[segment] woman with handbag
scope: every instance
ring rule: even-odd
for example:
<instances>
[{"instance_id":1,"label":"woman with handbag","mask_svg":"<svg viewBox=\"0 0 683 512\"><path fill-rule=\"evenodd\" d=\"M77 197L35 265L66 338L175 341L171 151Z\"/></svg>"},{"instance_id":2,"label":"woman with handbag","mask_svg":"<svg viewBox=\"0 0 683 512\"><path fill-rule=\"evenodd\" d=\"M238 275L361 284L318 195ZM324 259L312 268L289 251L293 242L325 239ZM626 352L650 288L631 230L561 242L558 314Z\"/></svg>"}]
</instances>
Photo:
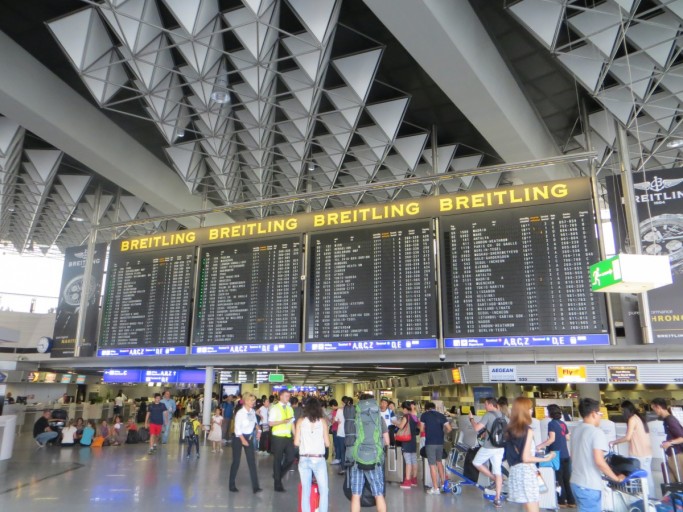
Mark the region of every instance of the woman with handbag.
<instances>
[{"instance_id":1,"label":"woman with handbag","mask_svg":"<svg viewBox=\"0 0 683 512\"><path fill-rule=\"evenodd\" d=\"M305 401L301 417L296 421L294 439L294 445L299 448L299 461L298 468L301 484L301 498L300 511L305 512L311 512L311 490L314 476L317 483L319 495L319 505L317 511L322 512L327 512L329 499L328 474L325 453L329 448L329 441L328 425L323 413L321 402L317 398L313 397Z\"/></svg>"},{"instance_id":2,"label":"woman with handbag","mask_svg":"<svg viewBox=\"0 0 683 512\"><path fill-rule=\"evenodd\" d=\"M625 435L609 443L610 447L623 443L629 442L629 455L639 461L641 469L647 471L648 488L654 493L654 483L652 477L651 465L652 457L652 449L648 426L636 409L635 405L631 402L627 400L622 402L621 407L623 416L627 423L627 431Z\"/></svg>"},{"instance_id":3,"label":"woman with handbag","mask_svg":"<svg viewBox=\"0 0 683 512\"><path fill-rule=\"evenodd\" d=\"M548 451L559 452L559 464L555 467L556 481L560 489L558 496L558 505L562 508L576 508L576 503L571 488L570 481L572 470L572 465L568 447L568 443L570 437L567 425L562 419L563 413L560 407L556 404L552 404L547 407L548 415L552 418L548 425L548 437L546 441L537 445L537 451L547 448Z\"/></svg>"},{"instance_id":4,"label":"woman with handbag","mask_svg":"<svg viewBox=\"0 0 683 512\"><path fill-rule=\"evenodd\" d=\"M399 487L406 489L417 486L417 442L418 426L411 413L411 403L406 401L402 403L403 415L398 425L398 430L395 435L395 441L400 442L405 463L405 471L404 480Z\"/></svg>"},{"instance_id":5,"label":"woman with handbag","mask_svg":"<svg viewBox=\"0 0 683 512\"><path fill-rule=\"evenodd\" d=\"M534 444L533 431L531 427L531 418L532 404L531 400L525 397L519 397L514 400L508 425L506 429L505 457L510 466L508 500L512 502L523 504L526 512L538 512L541 489L539 479L542 480L535 463L550 461L556 456L554 451L542 458L533 456Z\"/></svg>"}]
</instances>

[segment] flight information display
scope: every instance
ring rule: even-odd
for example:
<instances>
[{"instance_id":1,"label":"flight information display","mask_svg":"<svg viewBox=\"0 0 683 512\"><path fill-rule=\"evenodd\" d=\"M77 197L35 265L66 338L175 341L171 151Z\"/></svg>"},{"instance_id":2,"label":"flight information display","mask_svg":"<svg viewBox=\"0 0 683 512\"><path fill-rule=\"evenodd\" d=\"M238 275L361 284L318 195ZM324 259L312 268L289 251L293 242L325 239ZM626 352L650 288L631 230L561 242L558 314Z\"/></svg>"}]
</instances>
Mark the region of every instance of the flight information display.
<instances>
[{"instance_id":1,"label":"flight information display","mask_svg":"<svg viewBox=\"0 0 683 512\"><path fill-rule=\"evenodd\" d=\"M306 350L320 351L436 348L437 331L436 308L436 296L432 229L428 220L409 224L377 226L332 233L311 234L309 243L308 318L306 338Z\"/></svg>"},{"instance_id":2,"label":"flight information display","mask_svg":"<svg viewBox=\"0 0 683 512\"><path fill-rule=\"evenodd\" d=\"M202 250L194 328L193 353L202 354L216 353L297 351L300 347L301 261L301 242L298 236L283 239L207 247Z\"/></svg>"},{"instance_id":3,"label":"flight information display","mask_svg":"<svg viewBox=\"0 0 683 512\"><path fill-rule=\"evenodd\" d=\"M441 218L442 284L445 347L453 348L523 346L594 345L609 344L602 296L591 292L588 268L599 259L594 220L590 200L509 209Z\"/></svg>"},{"instance_id":4,"label":"flight information display","mask_svg":"<svg viewBox=\"0 0 683 512\"><path fill-rule=\"evenodd\" d=\"M109 264L103 307L102 326L97 355L104 356L159 354L184 354L189 335L190 308L194 277L194 247L178 249L112 255ZM135 349L130 351L116 350L121 348Z\"/></svg>"}]
</instances>

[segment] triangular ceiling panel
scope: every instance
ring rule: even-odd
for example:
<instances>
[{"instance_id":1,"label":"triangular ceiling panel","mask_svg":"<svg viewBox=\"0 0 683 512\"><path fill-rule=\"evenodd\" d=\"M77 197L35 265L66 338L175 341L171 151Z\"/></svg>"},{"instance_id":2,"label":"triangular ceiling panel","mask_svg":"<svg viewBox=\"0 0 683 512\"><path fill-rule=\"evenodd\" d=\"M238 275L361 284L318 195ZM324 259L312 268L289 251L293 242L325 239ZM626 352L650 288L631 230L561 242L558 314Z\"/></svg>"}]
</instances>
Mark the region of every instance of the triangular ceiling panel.
<instances>
[{"instance_id":1,"label":"triangular ceiling panel","mask_svg":"<svg viewBox=\"0 0 683 512\"><path fill-rule=\"evenodd\" d=\"M390 141L395 138L409 101L407 97L395 100L366 106L367 111Z\"/></svg>"},{"instance_id":2,"label":"triangular ceiling panel","mask_svg":"<svg viewBox=\"0 0 683 512\"><path fill-rule=\"evenodd\" d=\"M333 59L333 65L347 84L349 85L356 95L361 101L365 101L376 72L378 64L382 54L381 48L346 57Z\"/></svg>"},{"instance_id":3,"label":"triangular ceiling panel","mask_svg":"<svg viewBox=\"0 0 683 512\"><path fill-rule=\"evenodd\" d=\"M568 23L576 30L584 36L601 51L605 57L611 56L618 37L622 21L622 12L618 5L609 2L605 2L598 7L584 11L579 14L572 16L568 19Z\"/></svg>"},{"instance_id":4,"label":"triangular ceiling panel","mask_svg":"<svg viewBox=\"0 0 683 512\"><path fill-rule=\"evenodd\" d=\"M408 165L411 170L415 168L421 156L428 138L428 134L425 133L396 139L394 143L394 147L399 154Z\"/></svg>"},{"instance_id":5,"label":"triangular ceiling panel","mask_svg":"<svg viewBox=\"0 0 683 512\"><path fill-rule=\"evenodd\" d=\"M572 51L558 55L558 59L569 69L590 92L595 92L598 86L604 64L604 59L592 46L583 46Z\"/></svg>"},{"instance_id":6,"label":"triangular ceiling panel","mask_svg":"<svg viewBox=\"0 0 683 512\"><path fill-rule=\"evenodd\" d=\"M327 43L330 33L338 15L341 2L340 0L289 0L289 4L307 29L315 38L319 44L324 45Z\"/></svg>"},{"instance_id":7,"label":"triangular ceiling panel","mask_svg":"<svg viewBox=\"0 0 683 512\"><path fill-rule=\"evenodd\" d=\"M510 9L525 26L533 33L549 48L553 46L560 24L564 10L563 0L523 0L511 6Z\"/></svg>"}]
</instances>

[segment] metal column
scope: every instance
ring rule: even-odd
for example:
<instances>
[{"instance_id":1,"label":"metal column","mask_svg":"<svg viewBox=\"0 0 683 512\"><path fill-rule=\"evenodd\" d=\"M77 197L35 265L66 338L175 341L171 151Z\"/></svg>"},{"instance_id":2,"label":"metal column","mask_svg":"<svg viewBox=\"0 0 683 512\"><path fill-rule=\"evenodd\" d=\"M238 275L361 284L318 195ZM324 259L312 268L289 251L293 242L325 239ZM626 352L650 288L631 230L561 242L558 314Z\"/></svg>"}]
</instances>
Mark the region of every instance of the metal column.
<instances>
[{"instance_id":1,"label":"metal column","mask_svg":"<svg viewBox=\"0 0 683 512\"><path fill-rule=\"evenodd\" d=\"M628 235L635 253L642 254L642 247L639 229L638 228L638 218L634 195L633 179L626 130L617 122L615 122L616 126L621 179L626 220ZM644 343L649 344L653 344L653 336L648 294L645 292L638 295L639 310L641 327Z\"/></svg>"}]
</instances>

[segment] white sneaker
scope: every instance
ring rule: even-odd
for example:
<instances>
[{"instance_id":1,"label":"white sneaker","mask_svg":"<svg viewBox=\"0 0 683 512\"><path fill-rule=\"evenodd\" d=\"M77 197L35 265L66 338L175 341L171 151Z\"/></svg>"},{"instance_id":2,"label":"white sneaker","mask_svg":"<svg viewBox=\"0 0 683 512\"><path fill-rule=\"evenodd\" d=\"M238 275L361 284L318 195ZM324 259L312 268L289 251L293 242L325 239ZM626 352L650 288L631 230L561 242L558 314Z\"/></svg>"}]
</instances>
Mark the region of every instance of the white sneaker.
<instances>
[{"instance_id":1,"label":"white sneaker","mask_svg":"<svg viewBox=\"0 0 683 512\"><path fill-rule=\"evenodd\" d=\"M433 495L437 495L441 494L441 491L438 489L440 488L432 487L427 492L427 494Z\"/></svg>"},{"instance_id":2,"label":"white sneaker","mask_svg":"<svg viewBox=\"0 0 683 512\"><path fill-rule=\"evenodd\" d=\"M333 461L332 459L331 465L336 465L340 464L340 460L338 459L334 459Z\"/></svg>"}]
</instances>

